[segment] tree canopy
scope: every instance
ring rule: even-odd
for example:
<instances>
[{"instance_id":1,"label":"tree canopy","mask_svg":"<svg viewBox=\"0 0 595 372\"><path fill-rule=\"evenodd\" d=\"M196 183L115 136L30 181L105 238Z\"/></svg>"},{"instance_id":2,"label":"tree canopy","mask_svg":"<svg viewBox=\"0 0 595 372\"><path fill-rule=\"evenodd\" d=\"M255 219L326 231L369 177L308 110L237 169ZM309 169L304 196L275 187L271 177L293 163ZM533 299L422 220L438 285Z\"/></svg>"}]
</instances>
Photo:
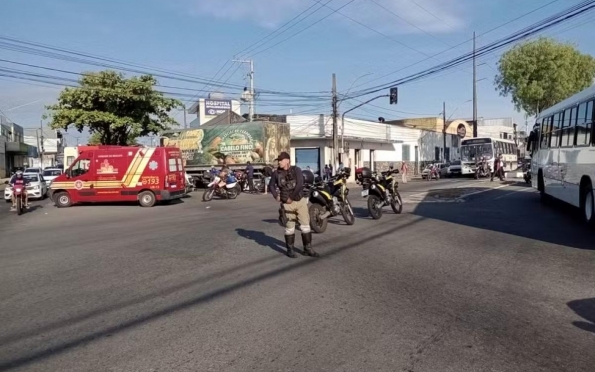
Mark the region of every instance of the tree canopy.
<instances>
[{"instance_id":1,"label":"tree canopy","mask_svg":"<svg viewBox=\"0 0 595 372\"><path fill-rule=\"evenodd\" d=\"M112 71L102 71L94 73L85 73L79 82L80 86L75 88L66 88L61 92L57 103L48 107L51 128L67 130L72 127L81 132L88 129L94 142L109 145L125 145L133 142L137 137L160 133L178 124L169 114L171 110L182 105L178 100L167 98L160 92L154 89L157 82L153 76L145 75L126 79L122 74Z\"/></svg>"},{"instance_id":2,"label":"tree canopy","mask_svg":"<svg viewBox=\"0 0 595 372\"><path fill-rule=\"evenodd\" d=\"M498 67L499 73L495 79L495 85L501 96L511 96L515 107L518 111L523 110L529 115L536 115L544 109L553 105L590 86L595 76L595 59L589 55L580 53L573 44L560 43L554 40L546 38L541 38L534 41L524 43L516 46L502 55Z\"/></svg>"}]
</instances>

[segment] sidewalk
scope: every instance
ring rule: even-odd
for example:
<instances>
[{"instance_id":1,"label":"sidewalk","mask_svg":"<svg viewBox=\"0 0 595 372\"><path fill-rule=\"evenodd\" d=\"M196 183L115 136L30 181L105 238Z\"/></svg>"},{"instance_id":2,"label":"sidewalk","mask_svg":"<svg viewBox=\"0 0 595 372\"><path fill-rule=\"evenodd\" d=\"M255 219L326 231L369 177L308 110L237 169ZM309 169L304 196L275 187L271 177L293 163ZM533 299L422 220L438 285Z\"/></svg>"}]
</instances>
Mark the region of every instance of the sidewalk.
<instances>
[{"instance_id":1,"label":"sidewalk","mask_svg":"<svg viewBox=\"0 0 595 372\"><path fill-rule=\"evenodd\" d=\"M0 191L4 191L6 184L5 186L5 181L7 181L11 178L0 178Z\"/></svg>"}]
</instances>

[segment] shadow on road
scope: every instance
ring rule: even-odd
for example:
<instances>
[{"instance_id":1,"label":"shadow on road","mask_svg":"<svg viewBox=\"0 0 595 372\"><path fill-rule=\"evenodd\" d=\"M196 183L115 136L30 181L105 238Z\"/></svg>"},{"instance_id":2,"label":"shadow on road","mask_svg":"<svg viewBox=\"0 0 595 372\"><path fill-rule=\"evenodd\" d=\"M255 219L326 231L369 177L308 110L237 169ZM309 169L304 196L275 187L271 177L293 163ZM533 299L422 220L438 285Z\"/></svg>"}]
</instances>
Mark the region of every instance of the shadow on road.
<instances>
[{"instance_id":1,"label":"shadow on road","mask_svg":"<svg viewBox=\"0 0 595 372\"><path fill-rule=\"evenodd\" d=\"M254 241L258 244L262 246L268 247L277 252L285 255L286 251L281 247L285 247L285 243L275 238L271 237L260 231L249 230L238 228L237 227L236 232L242 237Z\"/></svg>"},{"instance_id":2,"label":"shadow on road","mask_svg":"<svg viewBox=\"0 0 595 372\"><path fill-rule=\"evenodd\" d=\"M595 333L595 298L590 298L586 299L570 301L567 305L571 309L578 315L585 319L587 321L575 321L571 324L583 330L588 332Z\"/></svg>"},{"instance_id":3,"label":"shadow on road","mask_svg":"<svg viewBox=\"0 0 595 372\"><path fill-rule=\"evenodd\" d=\"M388 222L378 224L355 240L341 246L321 252L321 259L290 260L291 266L284 265L267 271L260 272L253 276L223 287L217 288L205 293L199 293L195 297L173 303L160 309L156 309L152 307L146 309L140 308L134 311L134 317L110 321L103 327L91 330L79 336L62 339L50 346L43 346L36 350L29 350L19 353L13 353L13 359L0 361L0 372L18 368L53 357L91 343L147 323L196 306L204 305L218 298L223 297L258 283L299 269L320 262L324 262L324 258L336 255L372 242L388 233L403 229L423 221L423 218L418 218L397 226ZM52 330L73 326L85 320L104 315L108 312L134 305L150 300L154 296L147 296L142 300L136 300L87 313L76 318L62 321L44 326L40 329L34 330L17 335L3 335L0 344L4 347L13 342L32 337L38 337ZM204 281L204 278L167 290L169 294L197 283ZM261 239L265 240L262 233L254 235L252 230L242 230L254 240ZM266 236L266 242L281 241ZM321 240L321 247L331 241ZM238 268L232 268L227 273L232 273ZM248 263L248 267L255 263ZM265 260L270 260L269 256Z\"/></svg>"},{"instance_id":4,"label":"shadow on road","mask_svg":"<svg viewBox=\"0 0 595 372\"><path fill-rule=\"evenodd\" d=\"M582 222L575 208L560 202L551 201L546 203L542 202L537 194L528 192L524 187L520 189L493 189L467 198L463 197L466 201L461 203L437 202L436 194L442 190L430 190L428 196L414 208L413 214L456 224L498 232L579 249L594 250L595 231L590 231ZM523 186L523 183L515 186Z\"/></svg>"},{"instance_id":5,"label":"shadow on road","mask_svg":"<svg viewBox=\"0 0 595 372\"><path fill-rule=\"evenodd\" d=\"M359 207L353 207L352 205L352 209L355 217L358 218L370 218L369 210L367 208Z\"/></svg>"}]
</instances>

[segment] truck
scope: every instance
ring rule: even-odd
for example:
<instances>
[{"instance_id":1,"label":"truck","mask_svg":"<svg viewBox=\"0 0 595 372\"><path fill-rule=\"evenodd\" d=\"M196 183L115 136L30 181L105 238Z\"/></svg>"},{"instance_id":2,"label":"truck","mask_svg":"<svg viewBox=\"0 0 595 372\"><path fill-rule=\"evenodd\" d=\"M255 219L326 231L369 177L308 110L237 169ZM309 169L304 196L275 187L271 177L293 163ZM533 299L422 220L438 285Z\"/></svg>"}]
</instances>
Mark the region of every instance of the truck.
<instances>
[{"instance_id":1,"label":"truck","mask_svg":"<svg viewBox=\"0 0 595 372\"><path fill-rule=\"evenodd\" d=\"M164 147L175 147L181 150L185 170L195 181L197 186L204 185L209 178L209 170L213 168L220 168L224 166L234 171L244 170L248 161L253 165L255 172L255 177L259 176L265 166L273 164L280 152L290 152L290 129L289 124L266 121L256 121L227 124L206 124L197 128L167 131L162 133L159 144Z\"/></svg>"},{"instance_id":2,"label":"truck","mask_svg":"<svg viewBox=\"0 0 595 372\"><path fill-rule=\"evenodd\" d=\"M77 155L65 172L54 179L50 187L50 195L56 206L60 208L68 207L78 203L90 203L132 201L138 201L142 207L151 207L158 202L167 203L186 195L186 183L180 149L169 147L109 146L99 146L79 146Z\"/></svg>"}]
</instances>

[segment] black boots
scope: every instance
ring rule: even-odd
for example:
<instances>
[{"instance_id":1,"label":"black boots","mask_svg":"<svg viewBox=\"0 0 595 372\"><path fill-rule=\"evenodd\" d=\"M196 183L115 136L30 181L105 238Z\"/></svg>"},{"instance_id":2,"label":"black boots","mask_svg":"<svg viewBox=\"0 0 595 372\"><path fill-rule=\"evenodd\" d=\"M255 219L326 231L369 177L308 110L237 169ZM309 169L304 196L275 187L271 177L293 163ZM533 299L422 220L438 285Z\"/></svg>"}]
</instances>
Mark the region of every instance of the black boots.
<instances>
[{"instance_id":1,"label":"black boots","mask_svg":"<svg viewBox=\"0 0 595 372\"><path fill-rule=\"evenodd\" d=\"M295 235L285 235L285 241L287 250L286 255L291 258L297 258L297 256L294 251L295 247L294 248L295 240Z\"/></svg>"},{"instance_id":2,"label":"black boots","mask_svg":"<svg viewBox=\"0 0 595 372\"><path fill-rule=\"evenodd\" d=\"M308 233L302 233L302 240L304 248L304 255L312 257L319 257L319 254L312 249L312 233L310 232Z\"/></svg>"}]
</instances>

